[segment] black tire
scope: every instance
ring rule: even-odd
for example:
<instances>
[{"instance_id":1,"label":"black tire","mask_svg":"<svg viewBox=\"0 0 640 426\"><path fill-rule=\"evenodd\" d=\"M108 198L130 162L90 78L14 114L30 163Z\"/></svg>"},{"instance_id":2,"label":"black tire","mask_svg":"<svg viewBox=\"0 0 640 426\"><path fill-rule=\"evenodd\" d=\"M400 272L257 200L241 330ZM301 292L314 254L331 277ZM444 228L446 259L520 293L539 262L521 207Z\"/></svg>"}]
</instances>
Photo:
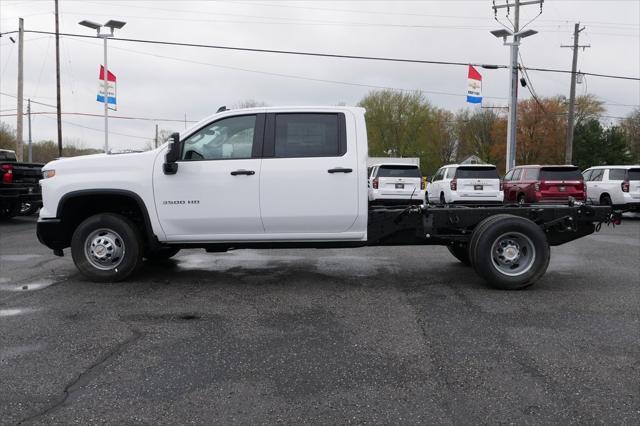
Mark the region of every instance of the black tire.
<instances>
[{"instance_id":1,"label":"black tire","mask_svg":"<svg viewBox=\"0 0 640 426\"><path fill-rule=\"evenodd\" d=\"M446 204L446 202L445 198L444 193L441 193L439 199L440 204L442 205Z\"/></svg>"},{"instance_id":2,"label":"black tire","mask_svg":"<svg viewBox=\"0 0 640 426\"><path fill-rule=\"evenodd\" d=\"M600 203L601 205L610 206L612 205L612 201L610 195L608 194L603 194L600 198Z\"/></svg>"},{"instance_id":3,"label":"black tire","mask_svg":"<svg viewBox=\"0 0 640 426\"><path fill-rule=\"evenodd\" d=\"M447 247L450 253L462 263L467 266L471 266L471 262L469 257L469 253L468 246L465 244L454 243L453 245L448 245Z\"/></svg>"},{"instance_id":4,"label":"black tire","mask_svg":"<svg viewBox=\"0 0 640 426\"><path fill-rule=\"evenodd\" d=\"M478 239L479 235L483 232L485 228L495 221L507 218L512 217L512 215L502 214L497 214L499 215L494 215L487 218L482 221L475 227L470 240L468 247L468 251L469 255L470 263L473 266L475 262L474 255L475 249Z\"/></svg>"},{"instance_id":5,"label":"black tire","mask_svg":"<svg viewBox=\"0 0 640 426\"><path fill-rule=\"evenodd\" d=\"M550 250L546 235L540 227L530 220L512 215L496 215L486 219L477 226L473 233L470 245L470 256L476 272L492 286L500 289L513 290L522 289L528 287L534 283L546 272L550 258Z\"/></svg>"},{"instance_id":6,"label":"black tire","mask_svg":"<svg viewBox=\"0 0 640 426\"><path fill-rule=\"evenodd\" d=\"M21 203L13 203L9 204L0 204L0 220L4 220L12 218L16 216L20 213Z\"/></svg>"},{"instance_id":7,"label":"black tire","mask_svg":"<svg viewBox=\"0 0 640 426\"><path fill-rule=\"evenodd\" d=\"M71 250L73 261L82 275L94 282L115 282L124 280L137 270L142 262L143 247L139 231L133 222L123 216L110 213L102 213L90 217L83 221L74 231L71 242Z\"/></svg>"},{"instance_id":8,"label":"black tire","mask_svg":"<svg viewBox=\"0 0 640 426\"><path fill-rule=\"evenodd\" d=\"M154 250L145 250L144 254L144 258L150 261L164 261L169 259L175 255L180 251L180 248L172 247L162 247Z\"/></svg>"}]
</instances>

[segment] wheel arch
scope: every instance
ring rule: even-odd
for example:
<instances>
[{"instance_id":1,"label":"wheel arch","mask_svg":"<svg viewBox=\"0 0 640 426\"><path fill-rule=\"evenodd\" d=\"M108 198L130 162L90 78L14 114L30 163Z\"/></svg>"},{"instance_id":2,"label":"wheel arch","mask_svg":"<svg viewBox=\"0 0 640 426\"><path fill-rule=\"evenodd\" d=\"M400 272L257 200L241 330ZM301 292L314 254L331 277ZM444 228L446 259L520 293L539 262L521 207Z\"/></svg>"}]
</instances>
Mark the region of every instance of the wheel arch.
<instances>
[{"instance_id":1,"label":"wheel arch","mask_svg":"<svg viewBox=\"0 0 640 426\"><path fill-rule=\"evenodd\" d=\"M157 238L154 233L149 213L146 204L138 194L132 191L120 189L89 189L69 192L63 196L58 204L56 216L61 219L66 241L70 244L72 234L80 223L90 216L101 213L115 213L126 217L133 221L140 230L147 245L157 245Z\"/></svg>"},{"instance_id":2,"label":"wheel arch","mask_svg":"<svg viewBox=\"0 0 640 426\"><path fill-rule=\"evenodd\" d=\"M611 201L612 200L611 195L606 191L600 194L599 200L600 202L602 201L604 197L608 197Z\"/></svg>"}]
</instances>

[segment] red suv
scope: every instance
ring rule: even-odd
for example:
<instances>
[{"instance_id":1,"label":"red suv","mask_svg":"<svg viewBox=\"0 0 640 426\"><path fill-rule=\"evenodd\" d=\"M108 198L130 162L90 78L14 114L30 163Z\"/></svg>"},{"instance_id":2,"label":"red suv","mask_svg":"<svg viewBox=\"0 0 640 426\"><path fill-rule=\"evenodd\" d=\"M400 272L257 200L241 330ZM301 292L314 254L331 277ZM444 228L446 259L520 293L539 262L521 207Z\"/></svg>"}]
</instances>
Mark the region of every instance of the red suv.
<instances>
[{"instance_id":1,"label":"red suv","mask_svg":"<svg viewBox=\"0 0 640 426\"><path fill-rule=\"evenodd\" d=\"M579 201L586 201L586 187L582 174L577 166L553 166L527 165L525 166L518 166L508 172L504 178L504 196L505 202L531 203L565 203L570 196Z\"/></svg>"}]
</instances>

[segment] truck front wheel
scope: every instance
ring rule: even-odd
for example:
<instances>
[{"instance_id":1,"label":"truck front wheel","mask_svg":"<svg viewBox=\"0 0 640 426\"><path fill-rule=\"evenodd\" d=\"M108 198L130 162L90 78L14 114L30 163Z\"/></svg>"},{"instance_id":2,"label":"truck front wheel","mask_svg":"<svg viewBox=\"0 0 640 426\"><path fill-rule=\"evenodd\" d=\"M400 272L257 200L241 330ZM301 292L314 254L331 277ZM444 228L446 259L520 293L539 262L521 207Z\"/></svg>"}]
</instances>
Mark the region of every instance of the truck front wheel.
<instances>
[{"instance_id":1,"label":"truck front wheel","mask_svg":"<svg viewBox=\"0 0 640 426\"><path fill-rule=\"evenodd\" d=\"M492 286L502 289L514 290L526 288L534 283L546 272L550 258L550 251L548 242L545 234L539 226L527 219L510 215L500 215L500 217L489 217L475 229L470 245L470 254L475 271Z\"/></svg>"},{"instance_id":2,"label":"truck front wheel","mask_svg":"<svg viewBox=\"0 0 640 426\"><path fill-rule=\"evenodd\" d=\"M71 244L72 258L79 271L90 280L96 282L117 282L125 279L133 273L140 266L142 258L142 245L140 235L135 225L126 217L109 213L104 213L92 216L83 221L76 229L73 234Z\"/></svg>"}]
</instances>

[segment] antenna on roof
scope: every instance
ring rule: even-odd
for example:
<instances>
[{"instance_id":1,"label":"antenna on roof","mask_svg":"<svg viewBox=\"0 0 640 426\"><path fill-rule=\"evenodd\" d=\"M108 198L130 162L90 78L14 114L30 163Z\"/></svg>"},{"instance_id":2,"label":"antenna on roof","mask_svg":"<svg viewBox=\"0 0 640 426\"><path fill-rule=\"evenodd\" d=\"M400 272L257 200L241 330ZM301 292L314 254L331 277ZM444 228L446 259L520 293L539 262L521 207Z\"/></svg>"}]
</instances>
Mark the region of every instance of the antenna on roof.
<instances>
[{"instance_id":1,"label":"antenna on roof","mask_svg":"<svg viewBox=\"0 0 640 426\"><path fill-rule=\"evenodd\" d=\"M216 113L225 112L223 111L227 111L229 110L226 106L223 106L219 107Z\"/></svg>"}]
</instances>

